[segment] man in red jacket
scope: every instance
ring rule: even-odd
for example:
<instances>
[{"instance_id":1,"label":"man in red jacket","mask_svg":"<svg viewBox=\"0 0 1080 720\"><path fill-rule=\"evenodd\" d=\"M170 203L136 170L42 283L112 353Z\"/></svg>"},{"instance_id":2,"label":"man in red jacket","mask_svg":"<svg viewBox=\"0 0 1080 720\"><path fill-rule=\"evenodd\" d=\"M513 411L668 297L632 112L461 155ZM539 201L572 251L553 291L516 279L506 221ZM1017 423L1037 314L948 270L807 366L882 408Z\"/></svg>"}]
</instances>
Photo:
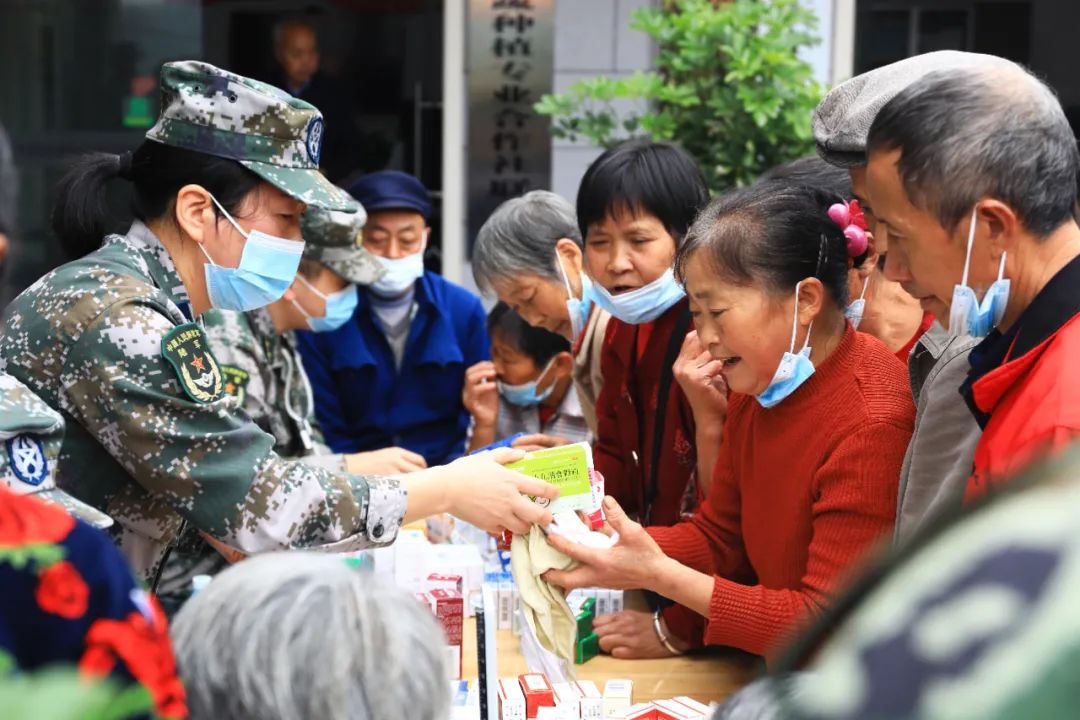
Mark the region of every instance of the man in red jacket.
<instances>
[{"instance_id":1,"label":"man in red jacket","mask_svg":"<svg viewBox=\"0 0 1080 720\"><path fill-rule=\"evenodd\" d=\"M878 113L868 136L867 192L889 247L886 273L941 318L949 317L950 331L985 338L970 354L971 371L960 392L983 429L965 495L968 502L1014 476L1033 460L1058 450L1080 435L1080 379L1077 372L1080 349L1080 230L1074 217L1080 161L1073 133L1053 92L1018 64L935 72L896 96Z\"/></svg>"}]
</instances>

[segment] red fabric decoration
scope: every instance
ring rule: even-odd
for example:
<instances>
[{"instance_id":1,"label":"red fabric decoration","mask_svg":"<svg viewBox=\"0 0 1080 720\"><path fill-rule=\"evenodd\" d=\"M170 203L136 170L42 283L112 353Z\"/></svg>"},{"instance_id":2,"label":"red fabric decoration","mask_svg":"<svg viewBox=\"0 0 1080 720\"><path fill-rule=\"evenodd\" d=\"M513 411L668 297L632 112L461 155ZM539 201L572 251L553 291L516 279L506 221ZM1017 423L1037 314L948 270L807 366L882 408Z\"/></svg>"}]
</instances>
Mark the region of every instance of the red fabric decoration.
<instances>
[{"instance_id":1,"label":"red fabric decoration","mask_svg":"<svg viewBox=\"0 0 1080 720\"><path fill-rule=\"evenodd\" d=\"M186 696L181 682L178 677L169 639L166 619L155 599L149 597L153 617L150 621L140 612L131 612L125 620L100 619L92 625L86 637L87 648L80 662L80 672L96 678L107 675L113 670L117 661L122 661L135 679L148 689L153 699L158 714L166 718L182 718L187 716Z\"/></svg>"},{"instance_id":2,"label":"red fabric decoration","mask_svg":"<svg viewBox=\"0 0 1080 720\"><path fill-rule=\"evenodd\" d=\"M0 486L0 546L18 546L41 543L52 544L60 542L69 535L75 525L75 520L58 506L36 501L14 494Z\"/></svg>"},{"instance_id":3,"label":"red fabric decoration","mask_svg":"<svg viewBox=\"0 0 1080 720\"><path fill-rule=\"evenodd\" d=\"M89 589L75 566L66 561L60 561L50 566L41 573L35 596L36 602L42 610L70 620L81 618L87 611L89 595Z\"/></svg>"}]
</instances>

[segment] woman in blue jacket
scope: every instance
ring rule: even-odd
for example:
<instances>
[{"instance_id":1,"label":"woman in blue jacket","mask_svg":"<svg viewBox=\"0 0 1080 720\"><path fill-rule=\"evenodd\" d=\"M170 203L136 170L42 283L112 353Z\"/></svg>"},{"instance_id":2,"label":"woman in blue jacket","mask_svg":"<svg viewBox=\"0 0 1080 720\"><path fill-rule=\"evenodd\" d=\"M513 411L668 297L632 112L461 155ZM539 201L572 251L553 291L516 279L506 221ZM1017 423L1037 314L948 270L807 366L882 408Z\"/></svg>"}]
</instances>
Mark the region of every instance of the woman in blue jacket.
<instances>
[{"instance_id":1,"label":"woman in blue jacket","mask_svg":"<svg viewBox=\"0 0 1080 720\"><path fill-rule=\"evenodd\" d=\"M428 192L416 177L395 170L366 174L346 189L366 208L369 218L362 232L363 246L387 268L383 278L361 291L353 320L332 333L298 333L298 345L314 390L316 413L329 446L338 454L393 448L400 449L402 469L421 469L413 453L422 457L427 465L443 464L463 454L469 416L461 401L465 369L490 357L484 310L478 297L436 274L424 271L423 258L430 230L427 223L431 208Z\"/></svg>"}]
</instances>

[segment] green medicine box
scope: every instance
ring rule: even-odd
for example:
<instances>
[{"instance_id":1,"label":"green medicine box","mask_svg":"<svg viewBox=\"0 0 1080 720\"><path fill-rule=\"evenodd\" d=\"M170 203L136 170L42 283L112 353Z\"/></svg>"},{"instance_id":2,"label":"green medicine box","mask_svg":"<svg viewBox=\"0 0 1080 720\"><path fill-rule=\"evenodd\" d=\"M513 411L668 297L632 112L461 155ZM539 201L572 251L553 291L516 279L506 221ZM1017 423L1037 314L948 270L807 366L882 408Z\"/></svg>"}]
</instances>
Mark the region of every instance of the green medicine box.
<instances>
[{"instance_id":1,"label":"green medicine box","mask_svg":"<svg viewBox=\"0 0 1080 720\"><path fill-rule=\"evenodd\" d=\"M589 443L574 444L530 452L522 460L506 465L506 467L554 485L559 489L559 497L554 501L531 499L548 508L551 512L576 511L590 511L594 509L594 504L590 482L590 471L592 467L592 452Z\"/></svg>"},{"instance_id":2,"label":"green medicine box","mask_svg":"<svg viewBox=\"0 0 1080 720\"><path fill-rule=\"evenodd\" d=\"M576 645L575 664L583 664L598 655L600 651L598 636L594 633L577 641Z\"/></svg>"},{"instance_id":3,"label":"green medicine box","mask_svg":"<svg viewBox=\"0 0 1080 720\"><path fill-rule=\"evenodd\" d=\"M583 612L577 616L577 632L576 637L579 639L584 638L593 633L593 621L594 617L591 613Z\"/></svg>"}]
</instances>

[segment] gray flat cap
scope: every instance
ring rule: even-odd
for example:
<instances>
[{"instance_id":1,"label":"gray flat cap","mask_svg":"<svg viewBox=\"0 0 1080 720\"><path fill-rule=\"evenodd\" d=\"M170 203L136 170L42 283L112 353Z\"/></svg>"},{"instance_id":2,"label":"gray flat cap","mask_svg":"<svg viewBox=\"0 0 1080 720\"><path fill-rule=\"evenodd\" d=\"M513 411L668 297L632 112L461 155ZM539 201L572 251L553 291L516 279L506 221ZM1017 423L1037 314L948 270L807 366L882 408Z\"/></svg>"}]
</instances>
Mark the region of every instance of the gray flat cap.
<instances>
[{"instance_id":1,"label":"gray flat cap","mask_svg":"<svg viewBox=\"0 0 1080 720\"><path fill-rule=\"evenodd\" d=\"M910 57L859 75L833 88L818 105L813 114L812 127L818 153L825 160L831 164L843 167L852 167L866 164L866 144L869 131L878 113L892 98L923 77L935 71L976 67L1015 66L1011 61L991 55L948 50Z\"/></svg>"}]
</instances>

